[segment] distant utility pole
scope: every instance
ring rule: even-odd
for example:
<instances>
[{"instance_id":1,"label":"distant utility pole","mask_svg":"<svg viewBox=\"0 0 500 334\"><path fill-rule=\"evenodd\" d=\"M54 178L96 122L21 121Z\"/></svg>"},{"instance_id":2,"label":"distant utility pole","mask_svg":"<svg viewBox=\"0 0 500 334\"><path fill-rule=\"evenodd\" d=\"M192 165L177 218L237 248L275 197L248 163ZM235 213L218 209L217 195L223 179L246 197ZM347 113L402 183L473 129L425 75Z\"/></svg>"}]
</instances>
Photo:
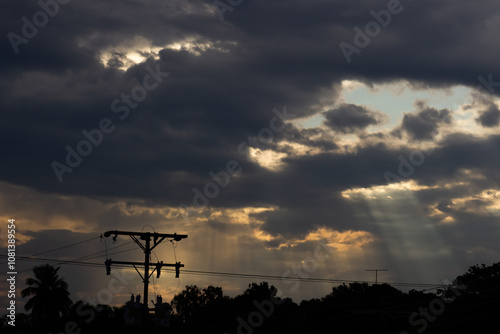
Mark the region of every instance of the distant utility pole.
<instances>
[{"instance_id":1,"label":"distant utility pole","mask_svg":"<svg viewBox=\"0 0 500 334\"><path fill-rule=\"evenodd\" d=\"M149 272L150 264L150 257L151 251L165 239L168 238L178 241L188 237L187 235L170 234L166 234L146 232L135 232L119 231L113 230L115 231L108 231L104 233L104 237L108 237L114 234L113 240L116 240L117 235L127 235L131 237L145 253L145 259L144 263L139 262L117 261L113 261L110 259L106 259L105 263L106 267L107 275L110 275L111 264L119 264L132 265L143 279L144 285L144 296L143 303L146 308L148 308L148 289L149 279L156 269L158 278L160 275L160 271L162 267L175 267L176 271L176 277L179 277L179 268L185 266L179 262L173 264L164 264L163 261L157 263L155 268L151 273ZM135 265L144 266L144 275L142 275ZM145 240L145 245L140 241L141 240ZM151 238L153 238L153 243L151 246Z\"/></svg>"},{"instance_id":2,"label":"distant utility pole","mask_svg":"<svg viewBox=\"0 0 500 334\"><path fill-rule=\"evenodd\" d=\"M369 269L364 271L375 271L376 275L374 276L376 277L375 284L378 284L378 272L381 271L388 271L388 269Z\"/></svg>"}]
</instances>

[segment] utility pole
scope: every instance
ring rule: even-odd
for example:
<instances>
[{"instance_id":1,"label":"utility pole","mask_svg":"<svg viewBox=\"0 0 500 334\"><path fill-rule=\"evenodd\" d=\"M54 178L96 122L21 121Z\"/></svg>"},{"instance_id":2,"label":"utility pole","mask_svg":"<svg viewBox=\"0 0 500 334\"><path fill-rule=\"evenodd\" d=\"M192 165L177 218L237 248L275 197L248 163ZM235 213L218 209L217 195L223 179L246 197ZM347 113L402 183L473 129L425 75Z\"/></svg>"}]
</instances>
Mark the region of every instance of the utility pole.
<instances>
[{"instance_id":1,"label":"utility pole","mask_svg":"<svg viewBox=\"0 0 500 334\"><path fill-rule=\"evenodd\" d=\"M388 269L371 269L367 270L364 271L375 271L376 275L375 285L376 284L378 284L378 272L381 271L388 271Z\"/></svg>"},{"instance_id":2,"label":"utility pole","mask_svg":"<svg viewBox=\"0 0 500 334\"><path fill-rule=\"evenodd\" d=\"M118 235L127 235L131 237L144 252L145 256L144 264L140 262L118 261L113 261L110 259L106 259L105 263L107 272L107 275L110 275L110 269L112 264L117 264L132 265L136 270L143 280L144 286L143 304L148 310L148 289L149 279L156 270L158 278L162 267L175 267L176 271L176 277L179 277L179 268L185 266L179 262L173 264L164 264L163 261L158 262L154 270L150 274L150 257L151 251L165 239L168 238L178 241L188 237L188 235L168 234L145 232L133 232L112 230L114 231L108 231L104 233L104 237L108 237L114 235L113 239L115 242ZM144 266L144 276L140 273L136 266ZM141 240L145 240L145 245L140 241ZM153 238L153 243L151 246L151 238Z\"/></svg>"}]
</instances>

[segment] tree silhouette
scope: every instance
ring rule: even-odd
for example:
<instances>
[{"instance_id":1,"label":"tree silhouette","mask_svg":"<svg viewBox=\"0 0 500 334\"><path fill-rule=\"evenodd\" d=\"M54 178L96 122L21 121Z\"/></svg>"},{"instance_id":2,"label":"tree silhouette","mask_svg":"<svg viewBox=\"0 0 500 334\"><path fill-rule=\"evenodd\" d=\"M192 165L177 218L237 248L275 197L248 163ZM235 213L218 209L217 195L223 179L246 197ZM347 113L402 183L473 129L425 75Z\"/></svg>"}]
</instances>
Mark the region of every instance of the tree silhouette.
<instances>
[{"instance_id":1,"label":"tree silhouette","mask_svg":"<svg viewBox=\"0 0 500 334\"><path fill-rule=\"evenodd\" d=\"M69 296L68 287L68 283L61 278L58 274L59 267L56 268L49 264L33 267L34 277L26 278L26 284L28 287L22 290L21 294L23 298L32 296L24 306L26 311L31 310L34 320L38 325L46 327L54 327L57 323L61 316L67 314L72 302Z\"/></svg>"},{"instance_id":2,"label":"tree silhouette","mask_svg":"<svg viewBox=\"0 0 500 334\"><path fill-rule=\"evenodd\" d=\"M227 301L227 297L223 296L222 288L211 286L206 287L208 288L200 289L196 285L187 286L182 292L174 296L171 302L171 304L181 322L184 323L197 319L199 320L200 316L207 315L207 310L214 309L218 306L220 306L222 302Z\"/></svg>"},{"instance_id":3,"label":"tree silhouette","mask_svg":"<svg viewBox=\"0 0 500 334\"><path fill-rule=\"evenodd\" d=\"M184 323L192 319L195 314L200 311L203 304L202 291L196 285L186 286L186 288L182 292L176 295L172 300L171 304L173 308L177 313L182 323Z\"/></svg>"},{"instance_id":4,"label":"tree silhouette","mask_svg":"<svg viewBox=\"0 0 500 334\"><path fill-rule=\"evenodd\" d=\"M486 266L485 264L471 266L466 273L457 277L454 281L455 285L460 286L465 293L478 295L483 294L492 295L496 295L500 294L500 263L495 263L490 266Z\"/></svg>"}]
</instances>

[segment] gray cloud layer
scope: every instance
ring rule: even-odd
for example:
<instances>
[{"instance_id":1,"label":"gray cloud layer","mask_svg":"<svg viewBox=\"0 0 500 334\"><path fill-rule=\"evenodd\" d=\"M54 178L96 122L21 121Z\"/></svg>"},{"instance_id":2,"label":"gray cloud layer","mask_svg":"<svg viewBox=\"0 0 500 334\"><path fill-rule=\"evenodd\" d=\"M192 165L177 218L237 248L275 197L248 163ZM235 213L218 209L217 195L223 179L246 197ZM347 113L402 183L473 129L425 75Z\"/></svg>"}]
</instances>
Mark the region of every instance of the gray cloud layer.
<instances>
[{"instance_id":1,"label":"gray cloud layer","mask_svg":"<svg viewBox=\"0 0 500 334\"><path fill-rule=\"evenodd\" d=\"M59 12L15 53L7 36L10 31L21 35L23 15L30 20L40 8L37 3L9 0L2 3L0 53L0 136L1 148L0 179L7 184L23 186L48 195L81 196L105 202L122 200L157 207L193 203L193 187L202 188L210 179L209 173L224 170L228 161L237 160L243 173L209 203L215 208L276 207L280 209L257 214L264 222L262 230L278 238L271 243L303 236L323 225L338 230L364 230L381 236L374 217L359 218L359 212L369 212L366 202L348 203L340 193L347 189L385 185L384 172L397 170L399 156L410 157L415 142L430 141L453 121L453 111L419 104L414 112L405 114L397 130L413 139L401 147L391 145L395 137L381 134L376 140L368 138L353 151L340 152L338 140L321 128L302 129L288 123L283 131L275 133L273 142L262 146L284 152L292 152L290 146L278 146L279 142L299 144L323 151L317 155L288 156L279 172L264 168L238 151L239 144L270 125L274 109L286 106L296 119L314 115L323 111L320 101L337 100L342 80L356 80L372 85L406 79L416 87L478 86L477 75L500 77L496 32L500 27L498 2L490 0L479 3L467 1L402 1L403 9L348 65L339 47L340 42L353 43L355 26L362 28L373 19L369 11L387 9L387 1L341 1L303 0L247 1L225 15L222 23L210 2L194 0L166 1L73 1L59 7ZM499 189L498 175L500 140L498 136L483 137L454 133L437 143L437 149L411 177L418 183L432 188L416 191L418 213L435 208L452 216L457 222L451 235L451 226L440 226L444 244L457 250L454 254L460 259L461 247L485 247L497 253L498 246L478 231L477 226L494 234L498 231L496 216L485 213L485 202L477 202L473 211L455 204L453 198L473 196L487 189ZM55 161L65 163L67 145L75 149L80 141L86 139L82 131L96 129L103 118L108 118L115 127L82 163L59 182L51 165ZM354 134L381 122L381 115L361 106L344 104L325 113L326 125L337 132ZM142 36L161 49L158 60L151 57L123 72L118 69L124 62L123 54L116 53L105 68L99 60L101 52L125 44L136 36ZM123 121L111 108L112 102L144 83L149 67L170 73L136 108L128 107L130 113ZM478 122L486 128L499 125L498 107L492 106L480 115ZM191 51L164 46L191 40ZM439 188L447 183L457 183L449 188ZM458 182L470 183L466 190Z\"/></svg>"}]
</instances>

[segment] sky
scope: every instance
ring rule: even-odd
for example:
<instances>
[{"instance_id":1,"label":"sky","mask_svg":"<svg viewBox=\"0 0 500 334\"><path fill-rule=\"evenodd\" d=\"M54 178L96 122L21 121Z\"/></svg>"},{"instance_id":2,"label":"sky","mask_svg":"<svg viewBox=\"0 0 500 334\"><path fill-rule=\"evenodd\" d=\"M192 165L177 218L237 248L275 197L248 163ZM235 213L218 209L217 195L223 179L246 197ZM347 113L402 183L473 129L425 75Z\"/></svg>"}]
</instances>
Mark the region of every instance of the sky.
<instances>
[{"instance_id":1,"label":"sky","mask_svg":"<svg viewBox=\"0 0 500 334\"><path fill-rule=\"evenodd\" d=\"M104 260L143 261L143 251L126 236L103 239L98 236L109 230L188 234L188 238L175 243L165 241L156 248L152 261L185 263L179 279L165 269L158 280L154 274L149 296L159 292L167 301L187 285L220 286L229 297L239 294L251 283L267 279L206 275L211 272L331 279L331 282L299 282L283 279L267 280L295 301L325 296L340 281L374 281L374 274L367 269L386 269L377 279L407 290L452 280L477 263L493 264L499 260L500 206L499 150L500 146L499 72L497 32L500 27L500 8L496 1L298 0L227 0L26 1L3 0L0 6L0 151L0 208L1 254L6 254L8 219L16 219L16 255L27 257L17 259L17 303L21 308L25 301L19 294L33 266L45 263L43 259L99 263L102 267L62 262L60 272L69 284L72 301L92 299L120 306L133 294L142 293L142 281L133 269L112 268L112 273L128 277L124 285L109 292L112 277L105 274ZM0 272L5 278L8 269L4 255ZM7 306L6 294L1 295L0 302Z\"/></svg>"}]
</instances>

